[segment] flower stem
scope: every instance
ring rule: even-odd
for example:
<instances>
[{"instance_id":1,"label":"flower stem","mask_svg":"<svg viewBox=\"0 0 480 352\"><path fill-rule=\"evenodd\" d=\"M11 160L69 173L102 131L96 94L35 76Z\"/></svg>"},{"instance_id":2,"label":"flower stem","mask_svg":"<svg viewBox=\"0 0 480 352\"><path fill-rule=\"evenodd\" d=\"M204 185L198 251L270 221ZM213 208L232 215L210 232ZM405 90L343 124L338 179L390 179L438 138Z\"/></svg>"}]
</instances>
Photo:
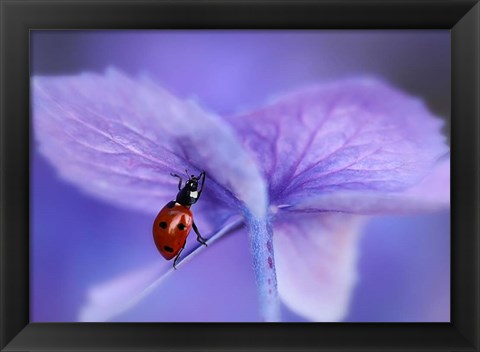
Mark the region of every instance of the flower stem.
<instances>
[{"instance_id":1,"label":"flower stem","mask_svg":"<svg viewBox=\"0 0 480 352\"><path fill-rule=\"evenodd\" d=\"M266 218L258 218L250 214L246 214L247 221L253 257L253 266L256 278L261 313L263 321L272 322L280 321L280 308L278 296L273 246L273 232L271 222Z\"/></svg>"}]
</instances>

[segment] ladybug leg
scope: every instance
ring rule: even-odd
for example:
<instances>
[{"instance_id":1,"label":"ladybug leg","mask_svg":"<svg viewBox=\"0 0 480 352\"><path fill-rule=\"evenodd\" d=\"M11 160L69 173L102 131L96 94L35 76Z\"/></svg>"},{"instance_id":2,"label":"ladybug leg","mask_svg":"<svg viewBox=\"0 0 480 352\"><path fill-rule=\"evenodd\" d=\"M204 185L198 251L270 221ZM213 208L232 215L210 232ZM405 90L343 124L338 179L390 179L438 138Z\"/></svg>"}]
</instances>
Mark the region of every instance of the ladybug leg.
<instances>
[{"instance_id":1,"label":"ladybug leg","mask_svg":"<svg viewBox=\"0 0 480 352\"><path fill-rule=\"evenodd\" d=\"M194 230L197 235L197 241L206 246L208 246L205 239L201 236L197 227L195 223L193 222L192 221L192 226Z\"/></svg>"},{"instance_id":2,"label":"ladybug leg","mask_svg":"<svg viewBox=\"0 0 480 352\"><path fill-rule=\"evenodd\" d=\"M173 267L176 270L177 269L176 266L178 259L179 261L180 255L184 249L185 248L186 240L183 246L178 253L174 260Z\"/></svg>"},{"instance_id":3,"label":"ladybug leg","mask_svg":"<svg viewBox=\"0 0 480 352\"><path fill-rule=\"evenodd\" d=\"M182 186L182 180L181 176L177 175L179 174L170 173L171 176L179 178L178 190L181 190L182 189L181 184Z\"/></svg>"},{"instance_id":4,"label":"ladybug leg","mask_svg":"<svg viewBox=\"0 0 480 352\"><path fill-rule=\"evenodd\" d=\"M202 177L202 183L200 189L198 193L197 202L203 190L204 183L205 181L206 173L204 171L198 176L201 177Z\"/></svg>"}]
</instances>

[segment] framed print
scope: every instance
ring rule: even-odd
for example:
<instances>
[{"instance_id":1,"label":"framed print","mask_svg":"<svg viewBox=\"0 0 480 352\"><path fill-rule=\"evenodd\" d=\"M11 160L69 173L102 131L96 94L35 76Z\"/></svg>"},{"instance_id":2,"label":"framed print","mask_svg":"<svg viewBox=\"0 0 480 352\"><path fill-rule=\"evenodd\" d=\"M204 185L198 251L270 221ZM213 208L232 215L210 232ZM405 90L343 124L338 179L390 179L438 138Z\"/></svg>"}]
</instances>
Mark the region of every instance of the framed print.
<instances>
[{"instance_id":1,"label":"framed print","mask_svg":"<svg viewBox=\"0 0 480 352\"><path fill-rule=\"evenodd\" d=\"M478 225L478 183L479 5L476 1L308 2L279 2L53 1L5 1L1 2L2 209L1 232L1 351L58 350L479 350Z\"/></svg>"}]
</instances>

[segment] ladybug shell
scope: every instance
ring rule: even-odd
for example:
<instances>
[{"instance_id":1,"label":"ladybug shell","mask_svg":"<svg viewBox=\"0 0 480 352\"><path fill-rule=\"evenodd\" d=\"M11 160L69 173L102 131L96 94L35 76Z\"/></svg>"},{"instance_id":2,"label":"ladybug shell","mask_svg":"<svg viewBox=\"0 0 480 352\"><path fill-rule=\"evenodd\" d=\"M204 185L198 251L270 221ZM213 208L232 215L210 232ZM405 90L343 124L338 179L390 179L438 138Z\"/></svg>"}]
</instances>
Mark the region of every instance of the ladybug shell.
<instances>
[{"instance_id":1,"label":"ladybug shell","mask_svg":"<svg viewBox=\"0 0 480 352\"><path fill-rule=\"evenodd\" d=\"M182 248L191 229L193 221L192 213L189 208L173 201L170 201L165 207L161 209L154 221L153 226L153 237L157 248L165 259L169 260L175 257Z\"/></svg>"}]
</instances>

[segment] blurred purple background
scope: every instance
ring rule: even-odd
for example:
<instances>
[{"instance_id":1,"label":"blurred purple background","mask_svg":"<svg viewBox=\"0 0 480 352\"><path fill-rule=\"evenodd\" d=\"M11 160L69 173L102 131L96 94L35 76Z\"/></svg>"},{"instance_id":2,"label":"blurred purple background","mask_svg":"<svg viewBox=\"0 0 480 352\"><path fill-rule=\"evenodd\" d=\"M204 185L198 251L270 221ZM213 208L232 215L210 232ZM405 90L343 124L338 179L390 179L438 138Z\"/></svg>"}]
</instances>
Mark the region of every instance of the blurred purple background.
<instances>
[{"instance_id":1,"label":"blurred purple background","mask_svg":"<svg viewBox=\"0 0 480 352\"><path fill-rule=\"evenodd\" d=\"M182 97L193 97L218 114L228 114L262 105L270 98L308 84L364 75L379 77L404 90L425 100L433 112L445 119L448 134L450 107L450 36L448 31L374 31L33 31L31 35L31 75L74 74L85 71L101 72L112 66L132 75L147 74L172 92ZM151 240L151 216L114 207L83 194L76 188L60 180L55 171L38 152L32 140L31 207L31 322L64 322L77 321L80 307L85 303L88 289L127 272L163 259L158 254ZM426 215L378 218L368 224L361 242L359 265L360 280L355 289L347 321L384 321L391 322L450 321L450 213L446 212ZM247 235L239 233L219 242L173 275L134 309L118 317L116 321L259 321L256 290ZM305 321L284 307L284 321Z\"/></svg>"}]
</instances>

